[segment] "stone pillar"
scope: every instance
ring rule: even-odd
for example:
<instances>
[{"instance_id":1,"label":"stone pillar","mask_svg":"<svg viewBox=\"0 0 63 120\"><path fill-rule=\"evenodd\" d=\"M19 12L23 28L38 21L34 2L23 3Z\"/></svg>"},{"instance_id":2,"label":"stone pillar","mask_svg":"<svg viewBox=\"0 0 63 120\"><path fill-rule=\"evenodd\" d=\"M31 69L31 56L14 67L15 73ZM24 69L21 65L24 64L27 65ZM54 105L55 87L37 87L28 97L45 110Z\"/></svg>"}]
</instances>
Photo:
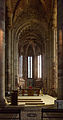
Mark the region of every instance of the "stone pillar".
<instances>
[{"instance_id":1,"label":"stone pillar","mask_svg":"<svg viewBox=\"0 0 63 120\"><path fill-rule=\"evenodd\" d=\"M27 82L28 74L27 67L28 63L27 65L28 58L27 60L27 56L24 52L23 61L23 77L25 81L25 89L27 86Z\"/></svg>"},{"instance_id":2,"label":"stone pillar","mask_svg":"<svg viewBox=\"0 0 63 120\"><path fill-rule=\"evenodd\" d=\"M58 104L58 108L62 108L63 110L63 11L62 13L63 9L63 0L57 0L57 23L58 27L57 25L57 30L58 44L58 97L57 104L58 102L57 106Z\"/></svg>"},{"instance_id":3,"label":"stone pillar","mask_svg":"<svg viewBox=\"0 0 63 120\"><path fill-rule=\"evenodd\" d=\"M52 24L51 25L49 28L49 43L48 43L50 47L49 50L48 54L49 58L48 60L49 64L48 67L49 65L49 81L50 87L49 94L53 96L57 95L56 94L56 73L57 75L56 70L56 62L57 56L56 58L57 55L56 50L57 52L56 48L57 50L56 45L57 40L56 42L57 35L56 32L55 27L52 26ZM52 21L50 22L52 23Z\"/></svg>"},{"instance_id":4,"label":"stone pillar","mask_svg":"<svg viewBox=\"0 0 63 120\"><path fill-rule=\"evenodd\" d=\"M9 30L8 43L8 91L12 90L11 89L11 80L12 82L11 77L11 30Z\"/></svg>"},{"instance_id":5,"label":"stone pillar","mask_svg":"<svg viewBox=\"0 0 63 120\"><path fill-rule=\"evenodd\" d=\"M57 52L57 29L58 28L54 27L54 59L53 72L54 85L54 89L56 96L57 94L57 88L58 86L57 87L58 83L58 63L57 59L58 61L57 57L58 59Z\"/></svg>"},{"instance_id":6,"label":"stone pillar","mask_svg":"<svg viewBox=\"0 0 63 120\"><path fill-rule=\"evenodd\" d=\"M14 79L13 83L14 81L13 85L13 89L16 90L17 89L18 81L18 43L14 42Z\"/></svg>"},{"instance_id":7,"label":"stone pillar","mask_svg":"<svg viewBox=\"0 0 63 120\"><path fill-rule=\"evenodd\" d=\"M63 0L58 0L57 3L58 3L57 8L58 11L57 16L58 30L58 99L63 100L63 11L62 13L63 9Z\"/></svg>"},{"instance_id":8,"label":"stone pillar","mask_svg":"<svg viewBox=\"0 0 63 120\"><path fill-rule=\"evenodd\" d=\"M44 56L43 61L43 87L45 90L45 92L47 92L46 88L47 90L46 86L47 76L47 55L46 54L47 50L46 45L47 47L46 41L46 37L45 40L45 52L43 56ZM47 85L47 87L48 87L48 86Z\"/></svg>"},{"instance_id":9,"label":"stone pillar","mask_svg":"<svg viewBox=\"0 0 63 120\"><path fill-rule=\"evenodd\" d=\"M14 39L14 30L12 30L11 33L12 36L11 41L11 90L15 89L14 88L14 41L13 43Z\"/></svg>"},{"instance_id":10,"label":"stone pillar","mask_svg":"<svg viewBox=\"0 0 63 120\"><path fill-rule=\"evenodd\" d=\"M5 0L0 0L0 105L4 105L5 103Z\"/></svg>"},{"instance_id":11,"label":"stone pillar","mask_svg":"<svg viewBox=\"0 0 63 120\"><path fill-rule=\"evenodd\" d=\"M50 65L49 59L50 55L50 44L49 46L50 43L48 38L46 38L46 76L45 85L47 82L47 92L49 95L50 85L50 77L49 73L50 75L49 71L50 67L49 69Z\"/></svg>"},{"instance_id":12,"label":"stone pillar","mask_svg":"<svg viewBox=\"0 0 63 120\"><path fill-rule=\"evenodd\" d=\"M51 76L50 80L51 78L50 83L50 95L54 96L54 91L55 91L54 87L55 83L55 78L56 80L55 76L56 72L55 74L55 43L54 32L54 28L55 27L51 26L52 27L51 32L51 37L50 50L51 50L50 55L50 62L51 60L50 68L51 74L50 78Z\"/></svg>"},{"instance_id":13,"label":"stone pillar","mask_svg":"<svg viewBox=\"0 0 63 120\"><path fill-rule=\"evenodd\" d=\"M35 55L34 60L34 69L33 67L34 71L34 87L36 87L36 82L38 81L36 81L38 76L37 69L37 55Z\"/></svg>"}]
</instances>

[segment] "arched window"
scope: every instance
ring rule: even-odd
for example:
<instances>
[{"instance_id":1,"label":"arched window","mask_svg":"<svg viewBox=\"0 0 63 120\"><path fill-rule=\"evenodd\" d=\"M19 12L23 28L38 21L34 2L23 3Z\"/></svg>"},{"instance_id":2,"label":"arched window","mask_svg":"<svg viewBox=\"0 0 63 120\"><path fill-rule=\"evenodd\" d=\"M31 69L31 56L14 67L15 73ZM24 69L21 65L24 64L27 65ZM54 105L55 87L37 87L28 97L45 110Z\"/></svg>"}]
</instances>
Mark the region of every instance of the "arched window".
<instances>
[{"instance_id":1,"label":"arched window","mask_svg":"<svg viewBox=\"0 0 63 120\"><path fill-rule=\"evenodd\" d=\"M19 77L21 77L22 79L23 75L23 57L22 54L19 58Z\"/></svg>"},{"instance_id":2,"label":"arched window","mask_svg":"<svg viewBox=\"0 0 63 120\"><path fill-rule=\"evenodd\" d=\"M32 56L28 56L28 78L32 78Z\"/></svg>"},{"instance_id":3,"label":"arched window","mask_svg":"<svg viewBox=\"0 0 63 120\"><path fill-rule=\"evenodd\" d=\"M38 78L42 78L42 55L39 55L38 58Z\"/></svg>"}]
</instances>

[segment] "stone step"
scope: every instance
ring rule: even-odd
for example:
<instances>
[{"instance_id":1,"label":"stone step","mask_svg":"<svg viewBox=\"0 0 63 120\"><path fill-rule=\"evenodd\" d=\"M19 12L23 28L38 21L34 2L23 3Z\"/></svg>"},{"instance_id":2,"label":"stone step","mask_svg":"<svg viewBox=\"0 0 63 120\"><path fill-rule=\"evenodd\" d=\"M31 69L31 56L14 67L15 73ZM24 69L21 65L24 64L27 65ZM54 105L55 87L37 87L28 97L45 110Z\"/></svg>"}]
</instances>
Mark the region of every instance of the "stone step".
<instances>
[{"instance_id":1,"label":"stone step","mask_svg":"<svg viewBox=\"0 0 63 120\"><path fill-rule=\"evenodd\" d=\"M34 98L18 98L18 100L39 100L40 101L42 99L36 98L38 99Z\"/></svg>"},{"instance_id":2,"label":"stone step","mask_svg":"<svg viewBox=\"0 0 63 120\"><path fill-rule=\"evenodd\" d=\"M18 102L44 102L40 100L33 100L29 99L31 100L24 100L26 99L21 100L23 99L18 99ZM11 99L7 99L8 102L11 102Z\"/></svg>"},{"instance_id":3,"label":"stone step","mask_svg":"<svg viewBox=\"0 0 63 120\"><path fill-rule=\"evenodd\" d=\"M18 98L18 100L26 100L24 101L29 100L35 100L40 101L42 99L36 98L38 99L32 98ZM11 96L10 98L7 98L7 100L11 100Z\"/></svg>"},{"instance_id":4,"label":"stone step","mask_svg":"<svg viewBox=\"0 0 63 120\"><path fill-rule=\"evenodd\" d=\"M44 105L46 103L40 102L26 102L25 105Z\"/></svg>"},{"instance_id":5,"label":"stone step","mask_svg":"<svg viewBox=\"0 0 63 120\"><path fill-rule=\"evenodd\" d=\"M38 104L42 104L44 102L39 98L35 99L37 98L18 98L18 102L24 103L27 104L29 103L34 105ZM7 102L11 102L11 97L8 97L7 100Z\"/></svg>"},{"instance_id":6,"label":"stone step","mask_svg":"<svg viewBox=\"0 0 63 120\"><path fill-rule=\"evenodd\" d=\"M18 100L18 102L42 102L44 101L36 100Z\"/></svg>"}]
</instances>

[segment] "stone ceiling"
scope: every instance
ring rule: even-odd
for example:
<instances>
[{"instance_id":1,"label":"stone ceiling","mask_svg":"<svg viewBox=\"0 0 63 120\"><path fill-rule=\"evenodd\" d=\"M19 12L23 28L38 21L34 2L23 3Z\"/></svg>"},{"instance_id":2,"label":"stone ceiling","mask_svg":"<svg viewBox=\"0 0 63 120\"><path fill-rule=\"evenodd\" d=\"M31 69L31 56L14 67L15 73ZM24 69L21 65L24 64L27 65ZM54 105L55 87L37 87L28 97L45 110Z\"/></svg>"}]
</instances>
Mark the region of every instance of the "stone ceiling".
<instances>
[{"instance_id":1,"label":"stone ceiling","mask_svg":"<svg viewBox=\"0 0 63 120\"><path fill-rule=\"evenodd\" d=\"M46 40L47 38L47 32L48 26L50 22L50 21L54 21L55 25L57 23L55 23L57 15L56 13L56 9L54 9L54 7L56 8L56 0L6 0L6 23L9 27L13 27L11 26L15 27L15 34L18 33L17 35L17 39L19 42L19 51L21 51L22 47L25 48L27 48L24 46L29 46L31 44L33 46L34 46L38 45L40 49L41 45L42 45L42 47L45 39L44 36L46 36ZM54 17L53 15L54 13ZM44 35L45 33L46 35Z\"/></svg>"},{"instance_id":2,"label":"stone ceiling","mask_svg":"<svg viewBox=\"0 0 63 120\"><path fill-rule=\"evenodd\" d=\"M34 6L34 9L36 7L37 9L37 5L38 7L40 3L41 4L43 9L44 12L45 10L45 15L47 16L48 20L49 21L52 15L54 5L54 1L56 0L6 0L6 4L8 8L9 13L13 20L16 14L18 14L18 11L23 11L26 7L30 5L33 6Z\"/></svg>"},{"instance_id":3,"label":"stone ceiling","mask_svg":"<svg viewBox=\"0 0 63 120\"><path fill-rule=\"evenodd\" d=\"M32 1L32 3L36 4L37 0L10 0L10 1L10 5L12 6L10 6L12 10L13 13L21 1L22 7L23 8L25 8L23 7ZM40 0L46 10L47 10L48 13L50 13L53 6L53 1L55 0ZM6 0L8 1L9 1L9 0ZM38 1L39 1L39 0L38 0Z\"/></svg>"}]
</instances>

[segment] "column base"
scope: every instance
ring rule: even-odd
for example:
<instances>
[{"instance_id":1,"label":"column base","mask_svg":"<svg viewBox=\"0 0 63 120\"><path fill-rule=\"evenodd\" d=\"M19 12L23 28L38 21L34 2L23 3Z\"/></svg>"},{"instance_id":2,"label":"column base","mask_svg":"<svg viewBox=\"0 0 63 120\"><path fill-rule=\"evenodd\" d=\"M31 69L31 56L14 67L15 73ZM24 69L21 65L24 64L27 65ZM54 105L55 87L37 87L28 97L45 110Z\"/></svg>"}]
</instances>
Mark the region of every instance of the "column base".
<instances>
[{"instance_id":1,"label":"column base","mask_svg":"<svg viewBox=\"0 0 63 120\"><path fill-rule=\"evenodd\" d=\"M55 103L57 107L57 109L63 109L63 100L55 100Z\"/></svg>"}]
</instances>

